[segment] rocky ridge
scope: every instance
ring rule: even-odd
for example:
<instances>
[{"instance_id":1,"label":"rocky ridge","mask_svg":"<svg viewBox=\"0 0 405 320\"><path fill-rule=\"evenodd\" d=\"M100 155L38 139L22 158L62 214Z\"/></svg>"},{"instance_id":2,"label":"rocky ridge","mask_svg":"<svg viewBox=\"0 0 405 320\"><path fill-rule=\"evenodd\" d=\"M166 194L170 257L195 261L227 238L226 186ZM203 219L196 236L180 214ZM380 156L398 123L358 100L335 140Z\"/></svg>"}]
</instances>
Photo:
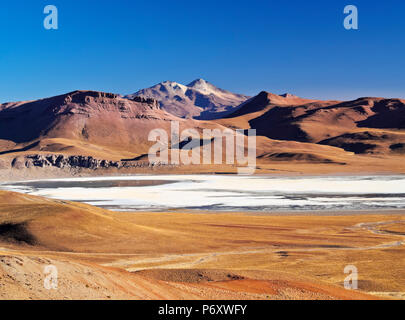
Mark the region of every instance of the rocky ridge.
<instances>
[{"instance_id":1,"label":"rocky ridge","mask_svg":"<svg viewBox=\"0 0 405 320\"><path fill-rule=\"evenodd\" d=\"M14 158L11 162L10 167L14 169L19 169L37 167L43 168L48 167L54 167L62 169L79 169L79 168L96 170L98 169L119 168L135 168L154 167L168 165L159 162L155 163L147 161L128 161L130 160L114 161L94 158L90 156L71 155L71 156L50 154L48 155L34 154L36 155L29 155ZM3 167L8 165L3 162Z\"/></svg>"}]
</instances>

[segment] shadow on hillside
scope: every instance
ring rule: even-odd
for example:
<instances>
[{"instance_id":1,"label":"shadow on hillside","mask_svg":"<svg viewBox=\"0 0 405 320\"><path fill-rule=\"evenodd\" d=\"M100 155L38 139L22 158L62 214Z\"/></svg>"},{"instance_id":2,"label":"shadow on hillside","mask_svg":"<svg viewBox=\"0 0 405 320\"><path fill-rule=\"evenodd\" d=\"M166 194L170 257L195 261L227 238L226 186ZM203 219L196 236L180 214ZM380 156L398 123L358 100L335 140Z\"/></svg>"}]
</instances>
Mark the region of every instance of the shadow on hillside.
<instances>
[{"instance_id":1,"label":"shadow on hillside","mask_svg":"<svg viewBox=\"0 0 405 320\"><path fill-rule=\"evenodd\" d=\"M28 231L25 223L4 223L0 225L0 241L3 241L11 243L24 244L33 245L37 244L36 238Z\"/></svg>"},{"instance_id":2,"label":"shadow on hillside","mask_svg":"<svg viewBox=\"0 0 405 320\"><path fill-rule=\"evenodd\" d=\"M17 149L9 150L0 152L0 155L2 155L6 154L22 152L27 151L39 145L39 141L25 147Z\"/></svg>"}]
</instances>

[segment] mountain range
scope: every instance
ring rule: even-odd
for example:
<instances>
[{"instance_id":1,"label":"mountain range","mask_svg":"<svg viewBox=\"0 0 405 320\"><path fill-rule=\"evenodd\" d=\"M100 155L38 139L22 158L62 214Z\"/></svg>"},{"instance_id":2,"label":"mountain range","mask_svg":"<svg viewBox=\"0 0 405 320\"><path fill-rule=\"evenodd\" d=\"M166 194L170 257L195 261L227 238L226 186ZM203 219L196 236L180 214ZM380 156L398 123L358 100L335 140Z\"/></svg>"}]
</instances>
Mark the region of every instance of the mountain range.
<instances>
[{"instance_id":1,"label":"mountain range","mask_svg":"<svg viewBox=\"0 0 405 320\"><path fill-rule=\"evenodd\" d=\"M32 101L4 103L0 105L0 167L32 167L32 161L27 163L27 157L36 156L34 163L42 166L55 165L54 160L50 160L45 156L63 156L76 158L65 158L59 163L77 163L77 155L116 162L146 160L145 156L152 144L147 138L152 129L163 129L170 133L171 120L179 121L181 130L191 128L200 132L204 129L257 129L257 165L267 172L287 165L295 169L304 164L323 164L337 170L386 171L405 172L404 158L405 152L405 100L366 97L351 101L317 100L301 98L290 94L279 95L263 91L251 98L220 89L201 79L184 86L174 82L166 82L124 97L113 93L80 90L53 97ZM316 171L322 167L308 166L308 170Z\"/></svg>"},{"instance_id":2,"label":"mountain range","mask_svg":"<svg viewBox=\"0 0 405 320\"><path fill-rule=\"evenodd\" d=\"M257 130L257 135L276 140L285 140L334 146L358 154L367 154L405 153L405 135L405 100L366 97L351 101L321 101L304 99L289 95L281 96L266 92L261 92L260 94L244 103L221 124L228 125L239 123L241 128L253 128Z\"/></svg>"}]
</instances>

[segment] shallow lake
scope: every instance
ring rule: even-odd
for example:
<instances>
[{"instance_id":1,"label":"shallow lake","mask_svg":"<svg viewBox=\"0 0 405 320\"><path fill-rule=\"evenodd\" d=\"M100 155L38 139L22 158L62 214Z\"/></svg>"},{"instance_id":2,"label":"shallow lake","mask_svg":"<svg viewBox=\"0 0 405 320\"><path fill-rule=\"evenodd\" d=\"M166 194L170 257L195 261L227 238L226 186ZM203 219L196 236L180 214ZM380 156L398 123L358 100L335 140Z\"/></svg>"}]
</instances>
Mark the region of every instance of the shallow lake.
<instances>
[{"instance_id":1,"label":"shallow lake","mask_svg":"<svg viewBox=\"0 0 405 320\"><path fill-rule=\"evenodd\" d=\"M240 176L235 175L133 175L135 176L60 179L9 183L0 185L2 189L15 191L57 199L83 202L93 205L118 211L158 211L174 209L187 209L221 211L258 211L262 212L283 211L312 211L385 209L400 209L405 208L405 176L345 176L311 177Z\"/></svg>"}]
</instances>

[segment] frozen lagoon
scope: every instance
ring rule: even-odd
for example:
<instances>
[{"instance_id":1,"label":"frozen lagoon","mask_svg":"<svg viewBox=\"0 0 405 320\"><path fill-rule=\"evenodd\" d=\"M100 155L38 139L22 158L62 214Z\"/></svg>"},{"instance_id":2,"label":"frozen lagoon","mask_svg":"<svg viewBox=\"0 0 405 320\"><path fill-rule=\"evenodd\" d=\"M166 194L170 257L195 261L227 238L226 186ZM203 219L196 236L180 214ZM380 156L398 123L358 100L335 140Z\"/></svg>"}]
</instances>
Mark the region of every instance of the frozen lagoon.
<instances>
[{"instance_id":1,"label":"frozen lagoon","mask_svg":"<svg viewBox=\"0 0 405 320\"><path fill-rule=\"evenodd\" d=\"M59 179L19 182L2 184L0 188L56 199L78 201L117 211L161 211L175 209L188 209L218 211L256 211L263 212L286 211L315 211L393 209L405 209L405 176L342 176L308 177L255 176L225 175L133 175L135 176L80 178Z\"/></svg>"}]
</instances>

